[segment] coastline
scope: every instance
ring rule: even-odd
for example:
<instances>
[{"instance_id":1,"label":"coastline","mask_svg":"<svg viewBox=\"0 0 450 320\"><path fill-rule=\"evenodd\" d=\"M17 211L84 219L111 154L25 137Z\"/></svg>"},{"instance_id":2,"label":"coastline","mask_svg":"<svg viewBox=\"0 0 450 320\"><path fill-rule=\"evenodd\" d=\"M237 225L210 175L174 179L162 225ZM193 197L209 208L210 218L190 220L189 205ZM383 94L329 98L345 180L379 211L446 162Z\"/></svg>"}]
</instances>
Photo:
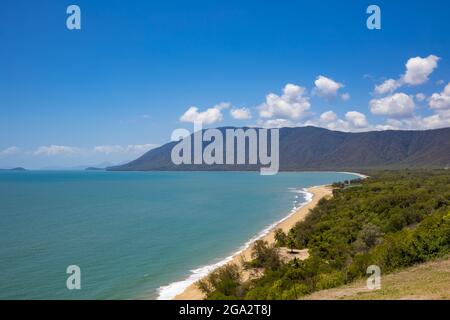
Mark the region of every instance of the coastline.
<instances>
[{"instance_id":1,"label":"coastline","mask_svg":"<svg viewBox=\"0 0 450 320\"><path fill-rule=\"evenodd\" d=\"M175 300L201 300L205 297L196 285L197 281L203 278L217 267L230 263L241 265L242 259L246 261L251 260L251 246L253 242L260 239L266 241L271 244L274 243L274 231L279 228L286 232L288 232L296 223L301 221L306 217L310 210L316 206L319 200L332 194L332 188L328 185L321 186L315 186L301 190L307 194L306 201L300 207L284 218L268 228L259 236L249 241L242 250L226 259L221 263L210 267L207 273L192 279L193 283L189 284L184 290L173 298ZM164 298L163 296L158 299Z\"/></svg>"},{"instance_id":2,"label":"coastline","mask_svg":"<svg viewBox=\"0 0 450 320\"><path fill-rule=\"evenodd\" d=\"M363 179L370 178L368 177L370 176L359 173L353 172L348 172L342 171L344 172L340 172L338 173L343 173L348 174L355 175L362 179Z\"/></svg>"}]
</instances>

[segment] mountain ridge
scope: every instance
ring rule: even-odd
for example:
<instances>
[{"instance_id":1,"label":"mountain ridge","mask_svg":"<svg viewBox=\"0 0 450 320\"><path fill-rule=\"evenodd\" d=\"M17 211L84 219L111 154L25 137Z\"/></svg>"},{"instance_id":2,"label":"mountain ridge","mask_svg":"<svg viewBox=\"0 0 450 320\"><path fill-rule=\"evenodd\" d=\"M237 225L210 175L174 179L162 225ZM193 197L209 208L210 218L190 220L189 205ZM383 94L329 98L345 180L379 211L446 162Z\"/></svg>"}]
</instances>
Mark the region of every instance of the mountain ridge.
<instances>
[{"instance_id":1,"label":"mountain ridge","mask_svg":"<svg viewBox=\"0 0 450 320\"><path fill-rule=\"evenodd\" d=\"M280 171L348 170L422 168L441 168L450 166L450 128L417 131L411 130L396 130L357 132L344 132L309 126L307 127L281 128L279 141ZM250 171L259 170L260 165L185 165L176 165L172 163L170 155L172 148L179 142L170 142L151 150L135 160L123 165L106 168L110 171ZM216 128L223 132L230 128L246 130L248 127L237 128L233 127ZM209 144L203 142L203 147Z\"/></svg>"}]
</instances>

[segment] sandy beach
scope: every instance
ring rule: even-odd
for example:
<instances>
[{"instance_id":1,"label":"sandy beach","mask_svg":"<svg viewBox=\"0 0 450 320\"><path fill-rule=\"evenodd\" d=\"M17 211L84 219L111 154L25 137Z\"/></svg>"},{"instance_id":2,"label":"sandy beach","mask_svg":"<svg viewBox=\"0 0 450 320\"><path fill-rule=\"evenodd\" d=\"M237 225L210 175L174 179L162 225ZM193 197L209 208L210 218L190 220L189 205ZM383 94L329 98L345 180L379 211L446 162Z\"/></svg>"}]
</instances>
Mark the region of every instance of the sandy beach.
<instances>
[{"instance_id":1,"label":"sandy beach","mask_svg":"<svg viewBox=\"0 0 450 320\"><path fill-rule=\"evenodd\" d=\"M318 202L321 198L332 195L332 190L330 186L317 186L306 189L313 195L311 201L300 208L293 214L273 227L262 239L270 243L274 243L274 231L279 228L286 232L287 232L298 222L303 220L309 212ZM204 298L204 296L197 287L195 283L188 287L181 293L174 298L176 300L200 300ZM251 246L234 256L229 263L233 263L239 265L241 264L241 257L246 261L250 260L251 256Z\"/></svg>"}]
</instances>

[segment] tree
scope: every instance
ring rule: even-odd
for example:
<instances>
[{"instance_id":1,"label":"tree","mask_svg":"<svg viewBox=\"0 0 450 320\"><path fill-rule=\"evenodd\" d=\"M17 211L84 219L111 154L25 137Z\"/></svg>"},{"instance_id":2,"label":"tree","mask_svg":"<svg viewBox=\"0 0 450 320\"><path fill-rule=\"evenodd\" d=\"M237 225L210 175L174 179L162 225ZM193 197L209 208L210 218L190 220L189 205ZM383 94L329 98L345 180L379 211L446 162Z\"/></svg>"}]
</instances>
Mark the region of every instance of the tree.
<instances>
[{"instance_id":1,"label":"tree","mask_svg":"<svg viewBox=\"0 0 450 320\"><path fill-rule=\"evenodd\" d=\"M260 240L256 240L252 248L252 255L253 261L249 265L249 266L258 268L262 268L270 270L274 270L278 269L281 265L281 259L276 248L272 245L269 245L266 241Z\"/></svg>"},{"instance_id":2,"label":"tree","mask_svg":"<svg viewBox=\"0 0 450 320\"><path fill-rule=\"evenodd\" d=\"M202 292L208 296L214 293L218 293L224 296L233 297L238 297L238 290L241 285L241 275L238 266L234 264L226 264L226 265L217 269L211 273L204 279L197 282L197 286Z\"/></svg>"},{"instance_id":3,"label":"tree","mask_svg":"<svg viewBox=\"0 0 450 320\"><path fill-rule=\"evenodd\" d=\"M285 245L286 243L287 236L286 235L283 231L282 229L278 228L275 231L274 238L277 246L281 247Z\"/></svg>"},{"instance_id":4,"label":"tree","mask_svg":"<svg viewBox=\"0 0 450 320\"><path fill-rule=\"evenodd\" d=\"M287 245L290 249L290 253L294 253L293 248L294 250L295 244L295 242L292 236L289 236L287 239L286 245L287 243Z\"/></svg>"}]
</instances>

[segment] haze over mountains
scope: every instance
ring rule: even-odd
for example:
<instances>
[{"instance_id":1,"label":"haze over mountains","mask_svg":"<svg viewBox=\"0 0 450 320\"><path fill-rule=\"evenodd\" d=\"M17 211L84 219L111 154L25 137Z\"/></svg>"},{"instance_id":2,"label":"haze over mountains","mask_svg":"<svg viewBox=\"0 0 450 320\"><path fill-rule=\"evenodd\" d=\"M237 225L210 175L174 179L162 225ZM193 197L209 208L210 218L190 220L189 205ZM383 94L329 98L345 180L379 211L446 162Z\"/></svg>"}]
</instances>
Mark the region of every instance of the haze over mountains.
<instances>
[{"instance_id":1,"label":"haze over mountains","mask_svg":"<svg viewBox=\"0 0 450 320\"><path fill-rule=\"evenodd\" d=\"M280 171L344 170L419 168L444 168L450 166L450 128L421 131L378 131L355 133L332 131L326 129L314 127L301 127L297 128L280 128ZM112 171L201 171L218 170L222 171L245 170L259 170L260 165L174 165L171 160L171 149L179 142L170 142L160 147L149 151L139 158L126 164L108 168ZM219 128L222 132L227 128Z\"/></svg>"}]
</instances>

